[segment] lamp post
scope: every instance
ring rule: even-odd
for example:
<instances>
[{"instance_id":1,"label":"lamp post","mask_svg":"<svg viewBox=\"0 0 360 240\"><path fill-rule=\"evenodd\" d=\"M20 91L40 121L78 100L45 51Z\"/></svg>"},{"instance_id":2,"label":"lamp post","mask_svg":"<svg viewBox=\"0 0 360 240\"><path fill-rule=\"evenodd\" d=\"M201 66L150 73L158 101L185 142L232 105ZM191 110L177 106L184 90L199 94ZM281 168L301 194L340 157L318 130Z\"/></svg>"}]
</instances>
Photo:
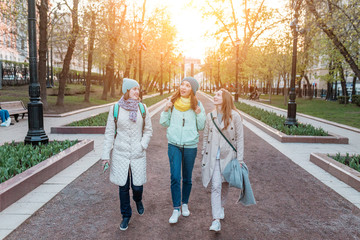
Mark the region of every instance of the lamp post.
<instances>
[{"instance_id":1,"label":"lamp post","mask_svg":"<svg viewBox=\"0 0 360 240\"><path fill-rule=\"evenodd\" d=\"M139 22L137 23L139 34L139 67L138 65L139 73L139 77L140 93L140 98L141 100L143 96L142 95L142 38L143 22Z\"/></svg>"},{"instance_id":2,"label":"lamp post","mask_svg":"<svg viewBox=\"0 0 360 240\"><path fill-rule=\"evenodd\" d=\"M290 27L292 29L293 33L293 46L292 65L291 76L290 89L288 107L287 118L284 124L290 127L291 126L297 126L296 113L296 104L295 100L296 96L295 89L296 67L297 57L297 41L299 28L298 24L299 10L301 2L301 0L296 0L293 4L294 10L295 8L294 20L291 22Z\"/></svg>"},{"instance_id":3,"label":"lamp post","mask_svg":"<svg viewBox=\"0 0 360 240\"><path fill-rule=\"evenodd\" d=\"M218 80L218 85L220 85L221 86L220 82L221 84L220 79L220 61L221 61L220 57L217 57L218 67L218 78L217 76Z\"/></svg>"},{"instance_id":4,"label":"lamp post","mask_svg":"<svg viewBox=\"0 0 360 240\"><path fill-rule=\"evenodd\" d=\"M239 62L239 50L240 40L238 37L235 42L236 50L236 66L235 81L235 85L236 89L235 94L235 102L238 102L239 93L238 90L238 76L239 72L238 68Z\"/></svg>"},{"instance_id":5,"label":"lamp post","mask_svg":"<svg viewBox=\"0 0 360 240\"><path fill-rule=\"evenodd\" d=\"M29 66L30 78L29 91L30 101L28 104L28 132L25 138L25 144L37 145L40 143L47 144L49 140L44 130L43 125L43 105L40 99L40 85L38 81L37 74L37 60L36 31L35 0L28 0L28 23L29 45Z\"/></svg>"},{"instance_id":6,"label":"lamp post","mask_svg":"<svg viewBox=\"0 0 360 240\"><path fill-rule=\"evenodd\" d=\"M160 72L160 94L162 97L163 93L163 85L162 87L163 83L163 58L164 52L160 52L161 57Z\"/></svg>"}]
</instances>

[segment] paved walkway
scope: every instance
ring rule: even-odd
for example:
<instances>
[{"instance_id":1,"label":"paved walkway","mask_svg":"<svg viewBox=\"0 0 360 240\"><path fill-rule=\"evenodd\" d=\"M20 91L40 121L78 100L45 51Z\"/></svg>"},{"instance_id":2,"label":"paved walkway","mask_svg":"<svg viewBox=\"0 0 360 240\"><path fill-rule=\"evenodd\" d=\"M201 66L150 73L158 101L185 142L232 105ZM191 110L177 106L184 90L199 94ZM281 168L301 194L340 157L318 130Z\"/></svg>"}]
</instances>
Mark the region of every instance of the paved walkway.
<instances>
[{"instance_id":1,"label":"paved walkway","mask_svg":"<svg viewBox=\"0 0 360 240\"><path fill-rule=\"evenodd\" d=\"M100 166L96 164L101 156L103 135L67 135L49 134L49 139L95 139L95 149L80 160L69 167L23 198L0 213L0 240L12 231L8 239L108 239L128 238L139 239L167 239L175 237L182 239L209 238L238 239L360 239L360 193L338 180L309 161L309 152L356 152L360 143L359 135L347 130L334 129L330 131L350 138L350 145L280 143L245 121L245 159L250 169L251 179L258 204L249 208L233 204L237 196L236 190L233 189L225 211L227 217L223 223L221 234L217 235L207 230L211 222L210 201L209 189L205 190L201 185L200 154L194 170L193 185L190 208L193 214L187 219L181 219L177 225L171 227L167 222L171 212L170 186L165 131L158 123L159 115L155 109L151 114L154 130L154 134L148 152L148 182L145 186L144 201L146 212L142 217L134 215L129 229L124 233L117 229L120 219L118 207L119 203L116 186L109 183L106 175L101 174ZM107 111L109 107L105 107L62 118L45 118L45 129L48 134L52 126L63 125L79 119ZM8 136L0 141L23 141L27 131L27 121L23 120L8 128L0 128L1 136ZM211 101L203 96L199 96L208 111L213 108ZM324 129L335 127L322 124ZM25 224L18 226L27 219Z\"/></svg>"}]
</instances>

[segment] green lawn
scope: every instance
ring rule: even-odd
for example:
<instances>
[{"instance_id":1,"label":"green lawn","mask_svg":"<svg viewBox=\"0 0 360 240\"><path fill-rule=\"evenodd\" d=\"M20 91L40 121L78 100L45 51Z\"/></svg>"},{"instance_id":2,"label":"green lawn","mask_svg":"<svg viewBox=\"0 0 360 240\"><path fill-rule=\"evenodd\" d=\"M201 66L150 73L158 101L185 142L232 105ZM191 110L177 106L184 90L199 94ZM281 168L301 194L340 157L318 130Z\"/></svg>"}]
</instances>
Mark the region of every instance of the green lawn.
<instances>
[{"instance_id":1,"label":"green lawn","mask_svg":"<svg viewBox=\"0 0 360 240\"><path fill-rule=\"evenodd\" d=\"M315 99L309 100L301 98L296 99L297 108L297 112L325 119L331 121L347 125L358 128L360 128L360 107L353 104L349 104L345 105L344 104L340 104L336 101L326 101L322 99ZM284 109L287 109L287 105L284 107L284 97L281 95L272 95L271 105L277 107ZM268 100L270 96L266 95L261 95L260 99ZM267 102L263 102L261 103L270 104Z\"/></svg>"},{"instance_id":2,"label":"green lawn","mask_svg":"<svg viewBox=\"0 0 360 240\"><path fill-rule=\"evenodd\" d=\"M47 101L49 106L47 110L44 110L44 113L62 113L76 110L93 106L100 105L112 102L118 101L120 97L119 90L120 89L116 89L116 97L112 99L108 93L108 100L101 100L103 88L102 86L94 85L91 86L90 101L89 103L84 102L84 93L78 93L84 91L85 86L78 84L67 84L66 87L72 89L70 90L76 94L65 96L64 101L64 107L60 108L55 105L57 100L57 96L50 96L52 90L48 89L47 94L48 92ZM26 107L29 100L29 88L27 84L23 86L4 86L0 91L0 102L11 101L22 100ZM78 92L77 94L74 92Z\"/></svg>"}]
</instances>

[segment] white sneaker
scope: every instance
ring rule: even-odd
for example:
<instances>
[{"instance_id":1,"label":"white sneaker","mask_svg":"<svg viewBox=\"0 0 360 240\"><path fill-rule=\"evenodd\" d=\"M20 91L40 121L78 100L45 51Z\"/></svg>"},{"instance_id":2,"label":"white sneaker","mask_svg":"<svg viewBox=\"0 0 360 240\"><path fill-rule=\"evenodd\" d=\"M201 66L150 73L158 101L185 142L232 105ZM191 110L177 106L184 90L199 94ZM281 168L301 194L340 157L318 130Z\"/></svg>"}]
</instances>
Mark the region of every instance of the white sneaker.
<instances>
[{"instance_id":1,"label":"white sneaker","mask_svg":"<svg viewBox=\"0 0 360 240\"><path fill-rule=\"evenodd\" d=\"M1 127L6 127L10 126L11 122L11 118L9 117L7 120L0 124Z\"/></svg>"},{"instance_id":2,"label":"white sneaker","mask_svg":"<svg viewBox=\"0 0 360 240\"><path fill-rule=\"evenodd\" d=\"M209 229L209 230L217 232L221 230L221 225L219 220L214 220L212 223L212 224Z\"/></svg>"},{"instance_id":3,"label":"white sneaker","mask_svg":"<svg viewBox=\"0 0 360 240\"><path fill-rule=\"evenodd\" d=\"M181 214L180 208L179 210L174 209L172 215L169 220L169 223L172 224L177 223L178 221L178 219Z\"/></svg>"},{"instance_id":4,"label":"white sneaker","mask_svg":"<svg viewBox=\"0 0 360 240\"><path fill-rule=\"evenodd\" d=\"M182 204L182 215L186 217L190 215L190 212L188 208L188 204Z\"/></svg>"},{"instance_id":5,"label":"white sneaker","mask_svg":"<svg viewBox=\"0 0 360 240\"><path fill-rule=\"evenodd\" d=\"M220 219L224 219L225 216L224 209L223 207L221 208Z\"/></svg>"}]
</instances>

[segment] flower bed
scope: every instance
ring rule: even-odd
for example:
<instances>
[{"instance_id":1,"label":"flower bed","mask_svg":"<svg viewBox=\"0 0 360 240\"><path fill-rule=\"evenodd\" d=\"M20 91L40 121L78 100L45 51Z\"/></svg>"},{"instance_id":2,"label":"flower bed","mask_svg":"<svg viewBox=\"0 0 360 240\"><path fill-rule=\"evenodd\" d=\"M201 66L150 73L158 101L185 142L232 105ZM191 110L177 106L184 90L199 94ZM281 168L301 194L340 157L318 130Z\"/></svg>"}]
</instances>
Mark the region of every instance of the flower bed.
<instances>
[{"instance_id":1,"label":"flower bed","mask_svg":"<svg viewBox=\"0 0 360 240\"><path fill-rule=\"evenodd\" d=\"M351 157L347 152L346 155L342 155L339 153L334 156L328 155L330 157L335 160L360 172L360 155L355 155L354 153Z\"/></svg>"},{"instance_id":2,"label":"flower bed","mask_svg":"<svg viewBox=\"0 0 360 240\"><path fill-rule=\"evenodd\" d=\"M259 120L264 123L277 130L283 133L288 135L311 136L329 136L329 133L325 131L321 128L316 128L309 124L303 124L299 123L297 127L293 126L289 127L284 125L286 118L282 116L279 116L275 113L254 107L244 103L235 103L236 107L240 110Z\"/></svg>"},{"instance_id":3,"label":"flower bed","mask_svg":"<svg viewBox=\"0 0 360 240\"><path fill-rule=\"evenodd\" d=\"M81 140L74 145L65 149L65 148L58 149L62 151L57 154L51 154L51 157L44 160L22 172L12 177L6 181L0 184L0 211L4 210L8 206L15 202L28 193L56 174L72 164L94 149L94 140ZM14 160L11 159L6 159L10 162ZM38 155L42 155L40 152Z\"/></svg>"},{"instance_id":4,"label":"flower bed","mask_svg":"<svg viewBox=\"0 0 360 240\"><path fill-rule=\"evenodd\" d=\"M29 144L19 143L11 142L13 143L6 143L0 147L0 183L4 182L18 174L23 172L28 169L58 153L74 145L78 142L77 140L71 141L67 140L65 141L54 141L50 142L46 145L33 146Z\"/></svg>"}]
</instances>

